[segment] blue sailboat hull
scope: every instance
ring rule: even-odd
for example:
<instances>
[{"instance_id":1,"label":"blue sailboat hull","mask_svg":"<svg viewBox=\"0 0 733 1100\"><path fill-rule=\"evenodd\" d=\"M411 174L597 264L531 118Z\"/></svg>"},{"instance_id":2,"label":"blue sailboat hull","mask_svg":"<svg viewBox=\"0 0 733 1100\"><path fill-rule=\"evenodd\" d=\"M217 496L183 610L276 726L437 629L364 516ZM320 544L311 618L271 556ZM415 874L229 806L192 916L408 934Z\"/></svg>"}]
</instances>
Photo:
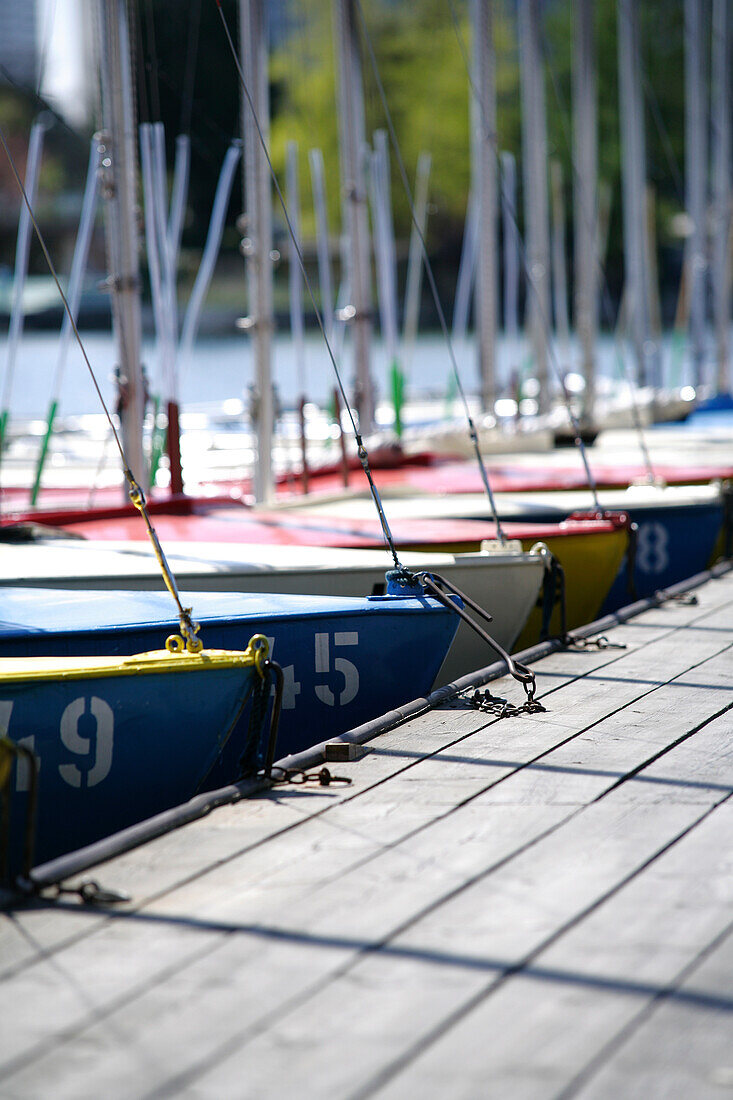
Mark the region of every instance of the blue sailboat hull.
<instances>
[{"instance_id":1,"label":"blue sailboat hull","mask_svg":"<svg viewBox=\"0 0 733 1100\"><path fill-rule=\"evenodd\" d=\"M33 862L37 864L90 843L191 798L205 785L247 698L257 673L253 666L121 676L97 676L85 679L0 683L0 706L9 737L33 751L39 766ZM11 876L21 871L30 787L29 764L19 762L10 777L10 849L8 870Z\"/></svg>"},{"instance_id":2,"label":"blue sailboat hull","mask_svg":"<svg viewBox=\"0 0 733 1100\"><path fill-rule=\"evenodd\" d=\"M429 692L457 628L458 616L426 597L380 596L352 598L213 593L183 594L184 605L192 607L206 648L244 649L253 633L262 633L270 639L271 655L284 669L284 693L277 755L297 752L372 719L402 703ZM124 591L79 593L50 590L7 588L0 593L0 656L130 654L160 648L168 634L179 630L169 594ZM220 764L211 772L210 787L232 780L246 737L246 715L234 731Z\"/></svg>"},{"instance_id":3,"label":"blue sailboat hull","mask_svg":"<svg viewBox=\"0 0 733 1100\"><path fill-rule=\"evenodd\" d=\"M628 509L630 517L638 526L634 572L636 598L643 598L705 570L708 566L723 522L723 504L711 503L650 508L640 507ZM624 561L602 609L602 614L607 614L629 603L628 564Z\"/></svg>"}]
</instances>

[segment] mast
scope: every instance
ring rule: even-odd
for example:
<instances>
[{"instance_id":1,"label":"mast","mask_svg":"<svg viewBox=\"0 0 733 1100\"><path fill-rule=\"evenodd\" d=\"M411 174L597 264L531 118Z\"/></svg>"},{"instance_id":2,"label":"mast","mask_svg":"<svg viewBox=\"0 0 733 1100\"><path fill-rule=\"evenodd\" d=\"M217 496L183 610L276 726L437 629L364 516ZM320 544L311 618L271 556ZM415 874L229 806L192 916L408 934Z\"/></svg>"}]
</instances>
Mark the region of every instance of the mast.
<instances>
[{"instance_id":1,"label":"mast","mask_svg":"<svg viewBox=\"0 0 733 1100\"><path fill-rule=\"evenodd\" d=\"M104 146L106 235L109 258L109 284L112 296L113 323L119 358L117 369L119 415L124 452L134 477L143 488L147 488L147 469L144 461L142 432L145 407L145 391L140 353L141 327L138 226L136 213L138 205L135 150L137 137L132 83L126 0L99 0L99 42Z\"/></svg>"},{"instance_id":2,"label":"mast","mask_svg":"<svg viewBox=\"0 0 733 1100\"><path fill-rule=\"evenodd\" d=\"M360 430L364 432L371 428L374 416L374 397L370 368L370 350L372 323L370 260L367 197L364 174L365 129L361 66L356 29L354 0L334 0L334 28L338 75L338 109L343 218L348 244L346 251L349 283L353 308L353 322L356 386L355 402L359 415Z\"/></svg>"},{"instance_id":3,"label":"mast","mask_svg":"<svg viewBox=\"0 0 733 1100\"><path fill-rule=\"evenodd\" d=\"M685 152L686 206L691 225L688 247L690 290L689 334L694 383L699 387L704 381L705 292L706 260L706 247L707 109L704 79L703 24L707 7L705 0L685 0L684 16L685 34Z\"/></svg>"},{"instance_id":4,"label":"mast","mask_svg":"<svg viewBox=\"0 0 733 1100\"><path fill-rule=\"evenodd\" d=\"M471 96L472 131L471 154L472 191L478 197L479 215L479 241L475 295L479 375L481 383L482 405L485 411L492 412L496 395L497 267L497 180L496 157L493 145L496 129L496 94L495 65L490 0L471 0L473 39L475 96Z\"/></svg>"},{"instance_id":5,"label":"mast","mask_svg":"<svg viewBox=\"0 0 733 1100\"><path fill-rule=\"evenodd\" d=\"M252 416L255 429L257 452L254 475L254 494L257 502L267 502L275 495L272 468L272 438L274 427L274 404L271 377L271 352L273 325L272 229L271 180L269 168L249 102L243 94L242 117L244 153L244 199L246 234L242 247L246 258L249 304L247 327L253 335L255 375L252 397ZM240 0L240 35L242 68L265 144L269 147L269 101L267 48L266 0Z\"/></svg>"},{"instance_id":6,"label":"mast","mask_svg":"<svg viewBox=\"0 0 733 1100\"><path fill-rule=\"evenodd\" d=\"M575 170L573 182L574 198L574 237L575 253L574 276L574 301L575 325L581 348L581 368L585 383L583 406L583 419L588 426L592 423L595 399L595 350L598 322L597 242L598 238L597 199L597 116L593 16L593 0L576 0L576 8L573 65L573 137Z\"/></svg>"},{"instance_id":7,"label":"mast","mask_svg":"<svg viewBox=\"0 0 733 1100\"><path fill-rule=\"evenodd\" d=\"M502 152L501 157L502 170L501 181L504 275L504 325L505 335L515 343L519 334L518 312L520 263L518 234L516 223L516 165L514 157L510 152Z\"/></svg>"},{"instance_id":8,"label":"mast","mask_svg":"<svg viewBox=\"0 0 733 1100\"><path fill-rule=\"evenodd\" d=\"M625 284L625 298L628 308L631 339L636 361L638 383L643 386L649 382L645 353L649 330L646 266L646 223L645 198L646 157L641 76L637 0L618 0L619 96L620 100Z\"/></svg>"},{"instance_id":9,"label":"mast","mask_svg":"<svg viewBox=\"0 0 733 1100\"><path fill-rule=\"evenodd\" d=\"M526 249L528 264L528 307L530 332L534 351L539 389L539 412L547 411L550 403L548 380L548 355L547 336L550 316L549 223L547 167L547 143L543 60L541 46L541 17L539 0L518 0L518 19L522 113L522 139Z\"/></svg>"},{"instance_id":10,"label":"mast","mask_svg":"<svg viewBox=\"0 0 733 1100\"><path fill-rule=\"evenodd\" d=\"M564 370L569 369L569 345L570 335L567 296L567 275L565 255L565 207L563 189L563 176L561 163L556 157L550 160L550 180L552 215L551 253L555 330L560 347Z\"/></svg>"},{"instance_id":11,"label":"mast","mask_svg":"<svg viewBox=\"0 0 733 1100\"><path fill-rule=\"evenodd\" d=\"M716 392L730 392L729 361L730 285L731 279L729 242L731 218L730 162L731 154L730 119L730 81L729 72L731 19L727 0L713 0L712 76L713 80L712 122L713 146L712 166L713 184L713 305L716 339Z\"/></svg>"},{"instance_id":12,"label":"mast","mask_svg":"<svg viewBox=\"0 0 733 1100\"><path fill-rule=\"evenodd\" d=\"M396 273L396 256L392 218L388 136L385 130L377 130L374 135L374 150L370 157L370 173L372 200L372 219L381 330L389 362L388 375L394 413L394 430L397 437L401 437L403 428L401 414L404 395L404 376L399 359L398 311Z\"/></svg>"},{"instance_id":13,"label":"mast","mask_svg":"<svg viewBox=\"0 0 733 1100\"><path fill-rule=\"evenodd\" d=\"M431 154L423 150L418 157L415 188L415 220L412 226L409 247L405 297L403 330L404 364L405 375L408 376L412 362L418 328L423 267L421 240L425 235L428 211L428 184L431 167Z\"/></svg>"},{"instance_id":14,"label":"mast","mask_svg":"<svg viewBox=\"0 0 733 1100\"><path fill-rule=\"evenodd\" d=\"M334 326L334 307L331 274L325 184L325 173L322 153L320 149L310 149L309 154L314 211L316 224L316 237L322 319L327 339L332 341Z\"/></svg>"}]
</instances>

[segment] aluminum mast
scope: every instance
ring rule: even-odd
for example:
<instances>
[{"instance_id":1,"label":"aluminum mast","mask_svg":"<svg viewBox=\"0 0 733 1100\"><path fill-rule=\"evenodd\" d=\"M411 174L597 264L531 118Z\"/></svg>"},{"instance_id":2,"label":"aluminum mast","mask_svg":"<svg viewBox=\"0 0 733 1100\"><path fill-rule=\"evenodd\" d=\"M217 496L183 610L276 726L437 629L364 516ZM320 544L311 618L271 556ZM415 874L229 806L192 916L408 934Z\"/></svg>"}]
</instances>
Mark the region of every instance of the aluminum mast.
<instances>
[{"instance_id":1,"label":"aluminum mast","mask_svg":"<svg viewBox=\"0 0 733 1100\"><path fill-rule=\"evenodd\" d=\"M478 359L482 404L485 411L493 412L496 390L497 280L497 169L494 145L496 141L496 92L495 61L490 0L472 0L471 13L473 32L474 78L476 94L471 97L472 135L471 149L472 191L477 196L479 208L479 233L475 295Z\"/></svg>"},{"instance_id":2,"label":"aluminum mast","mask_svg":"<svg viewBox=\"0 0 733 1100\"><path fill-rule=\"evenodd\" d=\"M271 179L269 167L247 97L243 95L242 116L244 151L244 200L246 233L242 247L247 260L247 274L249 298L249 315L245 325L253 334L255 369L252 411L257 447L254 480L255 499L259 502L269 502L274 496L272 465L272 438L274 427L274 405L271 375L271 354L273 321L272 226ZM266 0L240 0L240 32L242 69L265 144L269 147L269 97L267 49Z\"/></svg>"},{"instance_id":3,"label":"aluminum mast","mask_svg":"<svg viewBox=\"0 0 733 1100\"><path fill-rule=\"evenodd\" d=\"M730 111L730 78L729 74L731 19L728 0L713 0L713 62L712 66L713 88L712 118L713 148L712 164L713 184L713 308L716 337L716 389L718 393L729 392L731 384L729 374L729 338L731 273L730 260L731 192L730 178L731 164Z\"/></svg>"},{"instance_id":4,"label":"aluminum mast","mask_svg":"<svg viewBox=\"0 0 733 1100\"><path fill-rule=\"evenodd\" d=\"M707 7L705 0L685 0L684 18L685 32L685 149L686 205L691 224L687 250L690 302L689 331L694 384L699 387L704 381L706 290L707 257L706 253L707 175L707 124L708 118L702 31Z\"/></svg>"},{"instance_id":5,"label":"aluminum mast","mask_svg":"<svg viewBox=\"0 0 733 1100\"><path fill-rule=\"evenodd\" d=\"M118 403L123 449L134 477L143 488L147 488L147 467L143 454L143 421L145 409L145 391L140 353L141 335L137 174L135 153L137 137L132 81L126 0L99 0L99 40L104 149L103 156L105 212L109 270L108 282L112 297L113 322L119 358L117 369Z\"/></svg>"},{"instance_id":6,"label":"aluminum mast","mask_svg":"<svg viewBox=\"0 0 733 1100\"><path fill-rule=\"evenodd\" d=\"M649 318L646 244L647 240L645 202L646 157L643 106L641 86L640 51L637 0L618 0L618 15L619 90L621 122L621 139L625 284L624 294L630 325L631 338L637 366L637 381L641 386L651 382L646 360L649 343Z\"/></svg>"},{"instance_id":7,"label":"aluminum mast","mask_svg":"<svg viewBox=\"0 0 733 1100\"><path fill-rule=\"evenodd\" d=\"M353 322L356 386L355 404L359 415L360 431L366 432L371 428L374 417L374 395L370 369L370 349L372 325L372 313L367 195L364 172L365 129L361 66L355 22L355 8L353 0L334 0L334 29L339 78L338 107L343 219L347 240L346 258L353 311Z\"/></svg>"},{"instance_id":8,"label":"aluminum mast","mask_svg":"<svg viewBox=\"0 0 733 1100\"><path fill-rule=\"evenodd\" d=\"M519 0L518 13L522 115L522 139L526 248L529 284L527 295L530 332L534 351L539 389L539 412L546 412L550 404L548 368L548 336L550 320L550 260L546 121L543 60L541 45L541 16L539 0Z\"/></svg>"},{"instance_id":9,"label":"aluminum mast","mask_svg":"<svg viewBox=\"0 0 733 1100\"><path fill-rule=\"evenodd\" d=\"M574 303L575 325L581 348L581 365L585 383L583 406L583 421L587 426L593 423L595 396L595 351L598 323L598 283L597 152L597 114L593 19L593 0L576 0L575 30L573 64L573 135L575 170L573 181L574 201Z\"/></svg>"}]
</instances>

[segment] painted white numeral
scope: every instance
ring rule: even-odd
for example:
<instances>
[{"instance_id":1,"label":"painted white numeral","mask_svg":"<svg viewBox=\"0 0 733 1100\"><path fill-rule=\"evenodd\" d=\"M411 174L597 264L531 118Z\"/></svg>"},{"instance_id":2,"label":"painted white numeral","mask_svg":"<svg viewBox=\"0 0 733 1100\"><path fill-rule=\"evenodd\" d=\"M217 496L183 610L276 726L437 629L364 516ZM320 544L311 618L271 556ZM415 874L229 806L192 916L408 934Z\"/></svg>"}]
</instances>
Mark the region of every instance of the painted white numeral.
<instances>
[{"instance_id":1,"label":"painted white numeral","mask_svg":"<svg viewBox=\"0 0 733 1100\"><path fill-rule=\"evenodd\" d=\"M97 697L91 697L90 704L91 714L96 721L96 751L94 763L88 772L84 773L74 764L59 766L60 775L71 787L92 787L101 782L109 773L112 760L114 721L113 711L105 701ZM63 744L72 752L79 755L88 756L91 749L91 739L81 736L78 731L79 719L85 714L87 699L80 697L68 705L61 716L60 733Z\"/></svg>"},{"instance_id":2,"label":"painted white numeral","mask_svg":"<svg viewBox=\"0 0 733 1100\"><path fill-rule=\"evenodd\" d=\"M660 523L656 521L648 521L640 525L637 537L637 545L636 558L640 569L646 573L657 574L663 572L669 564L668 543L668 533L666 528Z\"/></svg>"},{"instance_id":3,"label":"painted white numeral","mask_svg":"<svg viewBox=\"0 0 733 1100\"><path fill-rule=\"evenodd\" d=\"M295 708L296 704L296 698L301 692L301 686L300 682L295 680L294 671L294 665L283 667L283 693L282 706L283 710L290 710Z\"/></svg>"},{"instance_id":4,"label":"painted white numeral","mask_svg":"<svg viewBox=\"0 0 733 1100\"><path fill-rule=\"evenodd\" d=\"M283 687L282 710L289 710L294 709L296 705L296 698L301 692L301 686L300 682L295 680L294 665L282 667L283 677ZM269 653L272 658L273 652L275 640L273 637L268 637ZM271 691L272 696L275 692L275 685L273 684Z\"/></svg>"},{"instance_id":5,"label":"painted white numeral","mask_svg":"<svg viewBox=\"0 0 733 1100\"><path fill-rule=\"evenodd\" d=\"M338 656L333 659L333 668L344 676L344 686L338 698L338 705L344 706L351 702L357 695L359 688L359 671L352 662L345 658ZM317 674L329 673L331 667L330 658L329 635L325 633L316 633L315 638L315 669ZM358 645L358 633L354 631L334 633L333 638L334 647ZM315 685L315 690L318 700L329 706L333 706L337 703L334 694L328 685Z\"/></svg>"},{"instance_id":6,"label":"painted white numeral","mask_svg":"<svg viewBox=\"0 0 733 1100\"><path fill-rule=\"evenodd\" d=\"M26 759L21 756L16 759L16 773L15 788L17 792L25 792L29 790L30 782L30 770ZM0 700L0 737L8 736L11 715L13 710L14 701ZM34 751L34 736L29 736L18 741L18 744L27 748L32 752Z\"/></svg>"},{"instance_id":7,"label":"painted white numeral","mask_svg":"<svg viewBox=\"0 0 733 1100\"><path fill-rule=\"evenodd\" d=\"M0 703L0 737L7 736L9 727L11 714L13 709L14 701L10 700L11 701L2 700Z\"/></svg>"}]
</instances>

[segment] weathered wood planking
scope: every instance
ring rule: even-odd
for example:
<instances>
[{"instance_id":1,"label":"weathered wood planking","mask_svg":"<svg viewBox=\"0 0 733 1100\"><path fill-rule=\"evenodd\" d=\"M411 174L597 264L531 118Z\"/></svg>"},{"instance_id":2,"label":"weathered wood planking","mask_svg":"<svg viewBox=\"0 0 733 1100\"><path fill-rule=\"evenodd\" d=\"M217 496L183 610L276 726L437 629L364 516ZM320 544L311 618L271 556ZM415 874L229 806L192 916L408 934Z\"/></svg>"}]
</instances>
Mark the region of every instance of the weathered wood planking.
<instances>
[{"instance_id":1,"label":"weathered wood planking","mask_svg":"<svg viewBox=\"0 0 733 1100\"><path fill-rule=\"evenodd\" d=\"M624 1089L624 1083L633 1080L640 1095L651 1096L674 1095L716 1100L733 1088L733 1039L732 1014L733 932L729 896L727 925L670 981L670 990L665 990L639 1014L577 1083L575 1094L585 1098L618 1096ZM728 866L728 885L732 868Z\"/></svg>"},{"instance_id":2,"label":"weathered wood planking","mask_svg":"<svg viewBox=\"0 0 733 1100\"><path fill-rule=\"evenodd\" d=\"M729 803L722 806L582 922L506 981L409 1064L382 1093L389 1097L450 1087L450 1095L531 1097L575 1092L573 1085L589 1084L595 1075L595 1058L602 1067L627 1030L633 1035L648 1013L667 999L685 968L719 936L729 934L733 896L733 863L730 846L733 810ZM730 1046L731 968L728 964L723 988L704 987L713 994L713 1004L681 1002L683 1009L704 1018L714 1014ZM649 1080L643 1081L633 1072L604 1095L658 1095ZM697 1096L703 1094L692 1087L669 1088L665 1096ZM673 992L671 1003L680 1003Z\"/></svg>"},{"instance_id":3,"label":"weathered wood planking","mask_svg":"<svg viewBox=\"0 0 733 1100\"><path fill-rule=\"evenodd\" d=\"M130 857L122 857L115 863L115 874L122 889L134 896L140 905L201 872L210 872L215 861L208 858L208 837L215 846L220 827L234 828L249 833L249 844L242 844L242 851L292 824L286 812L273 806L274 801L295 811L296 821L303 814L311 815L336 802L354 800L351 791L342 793L341 799L335 799L332 791L289 789L280 791L270 799L254 802L244 817L234 809L224 808L214 817L196 824L196 844L182 845L175 834L161 838ZM490 721L474 711L446 711L418 720L390 735L390 747L377 747L378 760L370 759L369 769L359 769L357 789L358 795L420 761L430 752L438 752L470 737ZM40 950L47 951L56 943L64 942L65 926L69 924L74 935L79 922L74 914L68 923L58 913L50 917L45 910L18 911L15 917L38 943ZM561 671L562 658L571 656L572 676L576 677L617 660L618 650L602 654L591 651L571 655L555 654L545 664L549 678L552 665L556 666L549 690L568 680L568 671ZM641 630L645 643L659 635L660 628L646 627ZM641 633L635 623L622 628L625 639ZM240 850L232 843L227 849L226 860L235 858ZM372 832L375 824L373 807L367 809L368 827ZM548 732L546 727L541 727L541 736Z\"/></svg>"},{"instance_id":4,"label":"weathered wood planking","mask_svg":"<svg viewBox=\"0 0 733 1100\"><path fill-rule=\"evenodd\" d=\"M613 631L629 649L555 654L537 667L548 714L501 721L476 711L449 709L422 717L376 740L367 758L346 767L356 781L352 789L286 792L229 808L101 869L102 881L137 894L127 917L27 909L14 914L12 960L4 967L4 938L0 938L0 1006L0 1093L33 1096L51 1079L55 1096L112 1095L414 1095L416 1091L477 1095L555 1095L561 1087L599 1088L626 1045L646 1028L645 1007L720 935L729 900L733 726L730 719L733 582L725 577L702 589L700 607L669 605ZM689 890L699 898L690 930L683 901ZM491 689L519 702L516 685L503 681ZM28 957L18 953L19 935L38 945ZM720 885L705 904L704 887L712 881ZM572 1036L562 1029L562 1013L569 1013Z\"/></svg>"},{"instance_id":5,"label":"weathered wood planking","mask_svg":"<svg viewBox=\"0 0 733 1100\"><path fill-rule=\"evenodd\" d=\"M289 1049L288 1072L308 1075L316 1070L316 1051L300 1054L308 1019L317 1018L327 1034L336 1027L348 995L357 987L367 1008L343 1035L341 1071L349 1076L338 1081L334 1094L359 1081L359 1074L396 1045L402 1057L408 1035L413 1037L407 1053L416 1054L433 1031L438 1035L448 1019L487 994L507 973L557 935L559 926L569 925L606 893L617 888L620 877L634 875L637 868L701 816L699 806L671 805L662 814L654 804L659 795L646 784L639 785L637 806L622 797L623 787L611 792L606 801L592 804L567 827L552 832L538 845L481 878L420 919L381 950L367 955L294 1014L287 1014L255 1042L255 1061L276 1086L282 1082L275 1051ZM393 980L384 1035L373 1026L380 1017L377 1004ZM727 796L733 788L733 768L729 768L729 784L722 796L719 783L711 783L713 799ZM463 954L454 947L457 940L472 946ZM213 1079L221 1084L223 1067L217 1066ZM485 955L482 945L492 945ZM429 1028L431 1007L435 1015Z\"/></svg>"},{"instance_id":6,"label":"weathered wood planking","mask_svg":"<svg viewBox=\"0 0 733 1100\"><path fill-rule=\"evenodd\" d=\"M255 831L254 843L268 831L261 821L263 807L269 808L266 801L255 804L254 823L233 810L223 810L213 818L197 825L195 845L184 847L174 839L163 837L145 850L146 858L134 857L126 862L126 856L117 863L116 872L122 875L120 884L124 890L139 897L146 888L146 880L150 879L157 894L163 893L170 883L185 881L186 870L195 875L197 866L210 870L211 864L207 857L206 842L211 830L215 844L219 822L237 821L241 829ZM466 738L487 722L473 711L457 715L449 712L413 723L402 733L398 729L391 737L392 749L375 749L387 757L383 772L370 761L369 780L371 785L422 760L426 752L438 752L443 745L456 742L456 725L466 726L466 731L458 735ZM404 830L406 812L413 804L403 807L400 818L391 814L393 802L404 802L403 795L392 784L389 789L396 792L387 799L382 787L380 803L383 808L381 815L367 793L359 804L358 813L363 806L369 832L372 836L381 819L388 816L393 826ZM617 662L624 651L611 650L602 655L592 652L554 655L547 665L571 662L574 676ZM553 711L536 727L523 726L522 735L538 734L537 746L539 750L546 748L545 737L551 730L550 722L556 721L557 704L553 704ZM278 799L296 805L318 801L310 791L306 796L298 789L288 792L282 792ZM46 913L31 912L26 919L37 926L32 930L37 937L40 932L39 925L46 926ZM503 724L497 732L499 743L506 738L506 728ZM57 932L63 921L51 919L52 934ZM330 792L321 796L327 804L334 802L334 795ZM631 625L623 629L626 636L636 630ZM125 870L129 862L132 877L125 877ZM428 780L423 762L423 786ZM232 844L227 859L238 850ZM425 809L418 806L415 811L424 815ZM23 921L25 914L19 913L15 919ZM574 708L577 696L574 692L571 697ZM346 794L347 801L353 801L351 794ZM520 698L514 686L514 698ZM552 678L553 689L558 680ZM50 945L47 941L43 946L47 950ZM443 753L443 758L452 754Z\"/></svg>"}]
</instances>

